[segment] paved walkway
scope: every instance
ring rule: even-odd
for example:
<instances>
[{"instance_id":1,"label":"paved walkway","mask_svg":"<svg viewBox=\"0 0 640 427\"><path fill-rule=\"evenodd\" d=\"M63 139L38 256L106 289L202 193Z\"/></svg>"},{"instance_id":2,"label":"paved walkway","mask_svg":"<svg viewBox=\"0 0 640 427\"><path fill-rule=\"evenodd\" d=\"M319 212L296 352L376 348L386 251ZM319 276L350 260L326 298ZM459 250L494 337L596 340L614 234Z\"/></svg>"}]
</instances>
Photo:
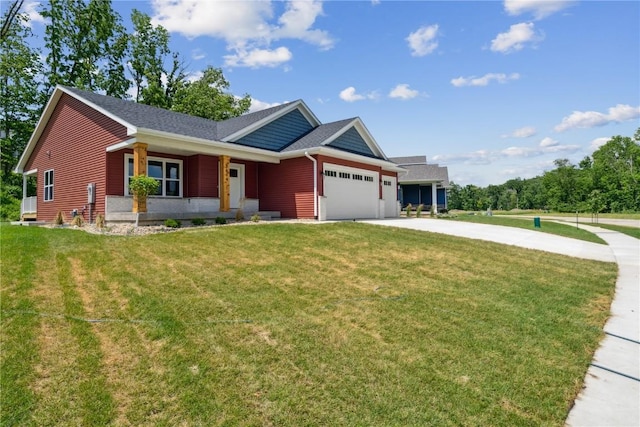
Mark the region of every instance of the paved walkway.
<instances>
[{"instance_id":1,"label":"paved walkway","mask_svg":"<svg viewBox=\"0 0 640 427\"><path fill-rule=\"evenodd\" d=\"M580 228L593 232L607 242L607 246L552 235L536 231L500 226L429 219L414 219L398 218L394 219L359 221L373 224L398 227L490 241L576 257L617 263L619 271L614 299L611 308L611 316L604 327L605 335L587 372L584 388L576 400L566 421L566 426L640 426L640 241L620 233L580 223Z\"/></svg>"}]
</instances>

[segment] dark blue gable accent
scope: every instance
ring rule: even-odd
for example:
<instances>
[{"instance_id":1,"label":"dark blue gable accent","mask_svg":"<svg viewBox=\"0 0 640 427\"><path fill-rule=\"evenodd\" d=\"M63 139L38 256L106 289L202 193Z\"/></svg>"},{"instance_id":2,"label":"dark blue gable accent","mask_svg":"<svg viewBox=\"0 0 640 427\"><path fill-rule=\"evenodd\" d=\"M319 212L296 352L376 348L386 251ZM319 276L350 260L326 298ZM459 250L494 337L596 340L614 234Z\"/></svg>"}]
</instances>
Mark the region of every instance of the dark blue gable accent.
<instances>
[{"instance_id":1,"label":"dark blue gable accent","mask_svg":"<svg viewBox=\"0 0 640 427\"><path fill-rule=\"evenodd\" d=\"M368 156L376 157L375 155L360 135L356 129L352 127L328 145L335 148L339 148L351 152Z\"/></svg>"},{"instance_id":2,"label":"dark blue gable accent","mask_svg":"<svg viewBox=\"0 0 640 427\"><path fill-rule=\"evenodd\" d=\"M244 145L253 147L275 151L279 151L293 142L313 129L313 127L300 111L297 109L267 124L234 142Z\"/></svg>"}]
</instances>

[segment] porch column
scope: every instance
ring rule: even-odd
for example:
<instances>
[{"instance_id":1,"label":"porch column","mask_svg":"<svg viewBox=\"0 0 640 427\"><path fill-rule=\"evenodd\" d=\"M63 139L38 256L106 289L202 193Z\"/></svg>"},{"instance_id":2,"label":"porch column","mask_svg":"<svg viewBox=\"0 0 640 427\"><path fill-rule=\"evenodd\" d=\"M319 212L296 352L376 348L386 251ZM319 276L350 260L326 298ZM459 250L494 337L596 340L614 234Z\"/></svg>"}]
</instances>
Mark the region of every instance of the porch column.
<instances>
[{"instance_id":1,"label":"porch column","mask_svg":"<svg viewBox=\"0 0 640 427\"><path fill-rule=\"evenodd\" d=\"M133 144L134 165L134 176L147 175L147 152L148 144L137 142ZM138 198L134 196L133 203L133 212L147 212L146 199L142 200L138 200Z\"/></svg>"},{"instance_id":2,"label":"porch column","mask_svg":"<svg viewBox=\"0 0 640 427\"><path fill-rule=\"evenodd\" d=\"M436 215L437 213L437 183L435 182L433 183L432 184L432 206L434 206L433 210L431 211L434 212Z\"/></svg>"},{"instance_id":3,"label":"porch column","mask_svg":"<svg viewBox=\"0 0 640 427\"><path fill-rule=\"evenodd\" d=\"M230 156L223 155L219 157L220 159L220 183L219 188L220 210L222 212L228 212L230 209Z\"/></svg>"}]
</instances>

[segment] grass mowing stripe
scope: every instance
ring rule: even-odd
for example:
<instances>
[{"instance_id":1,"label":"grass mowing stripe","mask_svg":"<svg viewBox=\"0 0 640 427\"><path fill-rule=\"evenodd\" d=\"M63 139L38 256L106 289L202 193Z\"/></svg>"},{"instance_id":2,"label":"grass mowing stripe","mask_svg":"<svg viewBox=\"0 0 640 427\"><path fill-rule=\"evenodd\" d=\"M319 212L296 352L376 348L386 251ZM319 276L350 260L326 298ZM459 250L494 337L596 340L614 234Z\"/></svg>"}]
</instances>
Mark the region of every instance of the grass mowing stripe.
<instances>
[{"instance_id":1,"label":"grass mowing stripe","mask_svg":"<svg viewBox=\"0 0 640 427\"><path fill-rule=\"evenodd\" d=\"M65 314L86 319L138 319L150 322L81 323L93 332L100 344L105 384L117 408L110 422L117 425L229 424L238 425L562 425L598 343L615 282L615 265L439 235L353 223L314 225L273 224L242 227L223 227L134 238L91 236L69 230L45 230L54 247L69 254L63 261L81 271L70 279L78 285L69 296L50 294L33 311ZM81 351L76 336L67 337L71 320L40 318L61 345L55 348L64 360L74 360ZM47 355L60 394L71 400L79 393L69 369ZM40 424L78 424L77 408L67 406L68 412L38 412ZM82 310L64 310L66 300L79 302ZM251 319L251 323L213 323L220 319Z\"/></svg>"},{"instance_id":2,"label":"grass mowing stripe","mask_svg":"<svg viewBox=\"0 0 640 427\"><path fill-rule=\"evenodd\" d=\"M0 270L2 274L2 288L0 292L0 366L0 388L1 392L0 405L0 426L29 425L31 415L36 399L30 385L35 376L34 367L38 360L36 336L39 319L29 316L15 317L5 315L9 311L25 311L34 310L34 304L29 294L33 287L32 279L38 265L38 259L44 255L48 249L42 230L37 229L21 230L2 225L0 229L0 245L2 252L0 259ZM26 253L21 252L22 245L34 248Z\"/></svg>"},{"instance_id":3,"label":"grass mowing stripe","mask_svg":"<svg viewBox=\"0 0 640 427\"><path fill-rule=\"evenodd\" d=\"M69 327L69 331L76 341L78 346L81 350L81 354L77 355L77 365L79 381L77 385L78 393L77 397L80 401L81 417L85 425L105 425L111 422L114 414L114 403L107 387L102 365L102 355L99 341L93 331L91 325L81 321L69 320L67 323ZM68 253L56 253L56 261L58 285L62 291L62 298L65 312L68 316L78 318L85 316L85 310L77 289L84 284L82 282L78 283L74 280L71 264Z\"/></svg>"}]
</instances>

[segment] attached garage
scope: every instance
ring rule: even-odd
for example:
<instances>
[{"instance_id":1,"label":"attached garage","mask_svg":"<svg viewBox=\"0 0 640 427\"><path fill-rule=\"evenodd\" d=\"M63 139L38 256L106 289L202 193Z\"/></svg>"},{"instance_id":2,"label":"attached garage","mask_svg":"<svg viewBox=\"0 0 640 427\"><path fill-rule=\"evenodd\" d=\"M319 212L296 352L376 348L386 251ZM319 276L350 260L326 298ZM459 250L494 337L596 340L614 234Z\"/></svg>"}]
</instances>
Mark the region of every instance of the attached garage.
<instances>
[{"instance_id":1,"label":"attached garage","mask_svg":"<svg viewBox=\"0 0 640 427\"><path fill-rule=\"evenodd\" d=\"M326 211L326 219L370 219L379 217L379 172L333 164L325 163L323 173L324 191Z\"/></svg>"}]
</instances>

